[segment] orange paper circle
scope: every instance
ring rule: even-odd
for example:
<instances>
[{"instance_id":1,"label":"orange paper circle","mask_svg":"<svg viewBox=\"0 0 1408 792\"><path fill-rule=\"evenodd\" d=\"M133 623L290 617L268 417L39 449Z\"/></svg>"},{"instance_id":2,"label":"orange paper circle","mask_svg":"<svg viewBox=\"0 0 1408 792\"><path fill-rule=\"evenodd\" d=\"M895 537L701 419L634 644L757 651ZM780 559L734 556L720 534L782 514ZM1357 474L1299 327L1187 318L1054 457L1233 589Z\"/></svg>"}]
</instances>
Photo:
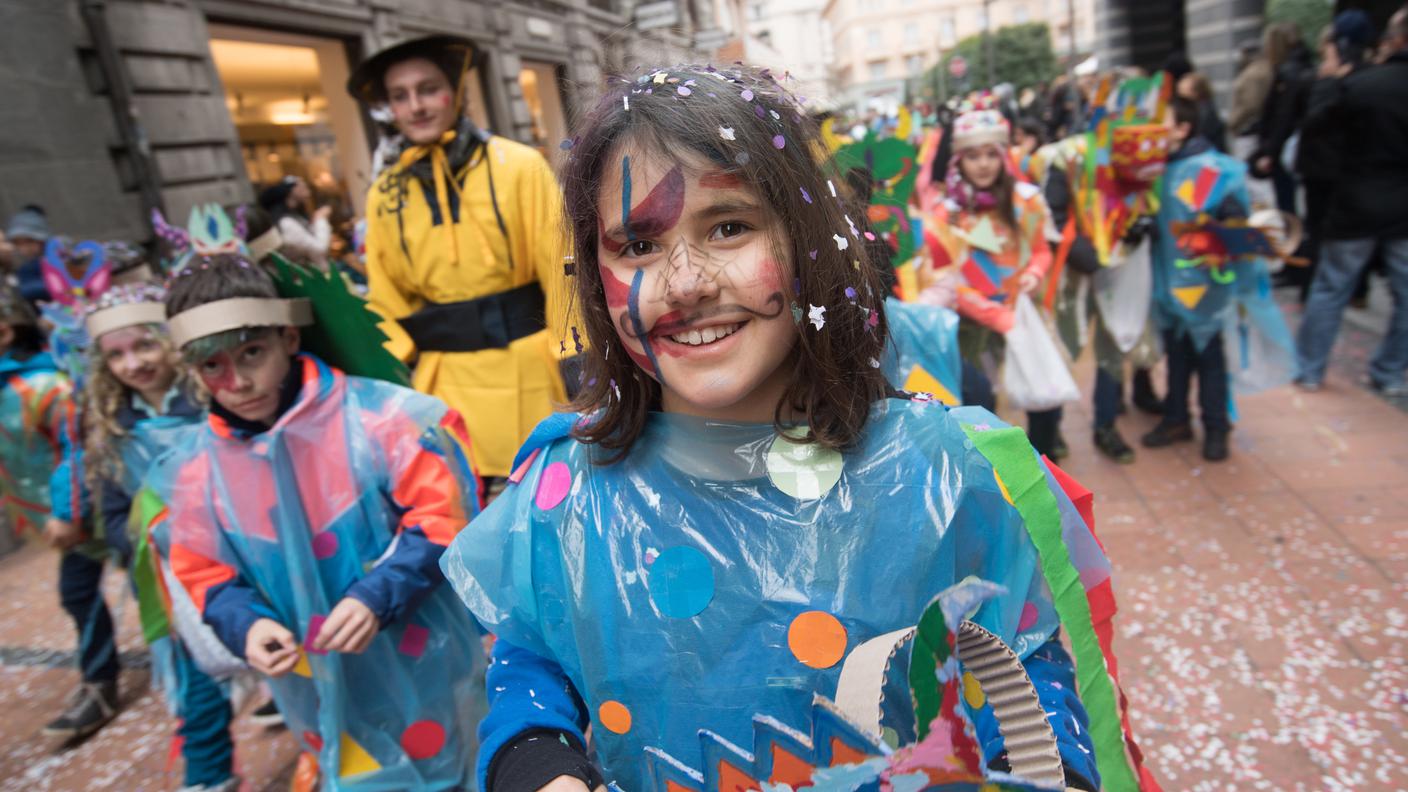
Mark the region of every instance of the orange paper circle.
<instances>
[{"instance_id":1,"label":"orange paper circle","mask_svg":"<svg viewBox=\"0 0 1408 792\"><path fill-rule=\"evenodd\" d=\"M631 729L632 717L630 710L623 704L614 700L609 700L600 705L598 712L599 719L603 727L616 734L625 734Z\"/></svg>"},{"instance_id":2,"label":"orange paper circle","mask_svg":"<svg viewBox=\"0 0 1408 792\"><path fill-rule=\"evenodd\" d=\"M820 669L829 668L841 660L845 653L847 641L846 630L836 617L822 611L808 611L797 616L792 622L788 631L788 645L797 660L810 667Z\"/></svg>"}]
</instances>

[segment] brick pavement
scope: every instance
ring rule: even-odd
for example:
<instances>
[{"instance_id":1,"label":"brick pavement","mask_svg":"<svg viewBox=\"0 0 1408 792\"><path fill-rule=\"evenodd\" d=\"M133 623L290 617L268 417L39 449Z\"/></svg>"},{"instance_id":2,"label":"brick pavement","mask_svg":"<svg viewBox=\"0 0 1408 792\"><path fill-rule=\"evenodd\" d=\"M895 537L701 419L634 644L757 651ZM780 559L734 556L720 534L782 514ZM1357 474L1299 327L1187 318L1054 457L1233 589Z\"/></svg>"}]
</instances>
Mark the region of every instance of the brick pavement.
<instances>
[{"instance_id":1,"label":"brick pavement","mask_svg":"<svg viewBox=\"0 0 1408 792\"><path fill-rule=\"evenodd\" d=\"M1120 467L1097 456L1090 444L1088 401L1068 407L1064 428L1074 456L1064 466L1097 493L1098 530L1115 563L1122 610L1118 650L1141 742L1166 790L1382 790L1408 788L1408 461L1408 415L1355 385L1374 334L1349 325L1325 391L1307 395L1288 388L1243 399L1230 462L1213 466L1201 461L1196 445L1140 453L1135 466ZM54 596L55 563L45 551L32 546L0 562L0 790L168 790L179 785L179 772L167 771L171 725L140 669L123 673L128 707L109 728L76 749L62 750L37 734L71 689L72 672L44 666L42 650L71 650L71 629ZM296 750L288 735L238 724L238 759L249 790L284 789ZM133 602L122 604L122 648L140 654ZM1120 424L1131 442L1154 423L1148 416L1129 415ZM123 582L114 574L108 579L109 602L118 602ZM1089 362L1077 367L1081 383L1090 385Z\"/></svg>"}]
</instances>

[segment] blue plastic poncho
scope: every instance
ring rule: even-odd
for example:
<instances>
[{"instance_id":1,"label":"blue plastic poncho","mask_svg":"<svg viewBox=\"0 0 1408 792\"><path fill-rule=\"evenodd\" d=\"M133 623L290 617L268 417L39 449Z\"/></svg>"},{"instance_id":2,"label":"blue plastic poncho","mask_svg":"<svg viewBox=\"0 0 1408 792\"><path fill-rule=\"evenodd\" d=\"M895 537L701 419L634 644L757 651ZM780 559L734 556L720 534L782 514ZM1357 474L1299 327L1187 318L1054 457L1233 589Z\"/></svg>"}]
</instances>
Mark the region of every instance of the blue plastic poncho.
<instances>
[{"instance_id":1,"label":"blue plastic poncho","mask_svg":"<svg viewBox=\"0 0 1408 792\"><path fill-rule=\"evenodd\" d=\"M373 581L403 588L416 583L398 563L410 543L442 545L477 511L477 492L464 449L456 438L459 418L436 399L384 382L345 376L308 355L300 357L305 380L298 400L268 431L244 438L215 416L192 443L158 460L146 481L168 506L170 516L154 533L168 549L173 569L218 634L214 587L203 587L191 572L194 558L209 561L198 573L233 578L220 584L249 587L253 610L290 628L305 650L296 670L269 683L284 719L306 748L317 753L325 788L343 790L461 789L474 787L475 727L484 712L482 632L443 581L396 613L362 654L318 653L308 648L323 618L350 590Z\"/></svg>"},{"instance_id":2,"label":"blue plastic poncho","mask_svg":"<svg viewBox=\"0 0 1408 792\"><path fill-rule=\"evenodd\" d=\"M887 381L894 387L909 390L931 392L943 402L957 405L961 400L962 363L958 340L959 317L957 313L947 308L904 302L888 296L885 301L886 318L889 330L888 342L881 363Z\"/></svg>"},{"instance_id":3,"label":"blue plastic poncho","mask_svg":"<svg viewBox=\"0 0 1408 792\"><path fill-rule=\"evenodd\" d=\"M893 399L876 404L858 447L843 454L788 442L769 425L723 424L675 414L653 414L627 458L610 466L593 465L594 448L559 438L525 462L513 484L458 537L441 561L449 579L476 617L502 640L556 662L582 697L592 719L595 747L607 775L627 791L645 789L643 749L653 745L677 757L698 757L701 727L739 745L751 745L753 715L763 714L793 725L807 724L814 691L833 696L843 655L866 640L914 624L933 595L970 576L1004 584L1007 593L987 603L974 618L1025 657L1048 639L1058 625L1034 547L987 460L972 447L958 421L1000 426L998 419L975 407L949 411L936 403ZM907 697L900 696L890 726L912 718Z\"/></svg>"},{"instance_id":4,"label":"blue plastic poncho","mask_svg":"<svg viewBox=\"0 0 1408 792\"><path fill-rule=\"evenodd\" d=\"M1256 260L1231 261L1215 268L1199 258L1190 257L1180 245L1175 225L1195 222L1205 215L1221 221L1233 213L1245 216L1250 206L1245 165L1236 159L1210 149L1199 153L1170 161L1163 183L1158 220L1158 235L1154 252L1154 288L1155 316L1158 326L1179 336L1188 335L1200 351L1223 329L1236 302L1239 279L1254 278L1258 267L1265 269L1264 261Z\"/></svg>"}]
</instances>

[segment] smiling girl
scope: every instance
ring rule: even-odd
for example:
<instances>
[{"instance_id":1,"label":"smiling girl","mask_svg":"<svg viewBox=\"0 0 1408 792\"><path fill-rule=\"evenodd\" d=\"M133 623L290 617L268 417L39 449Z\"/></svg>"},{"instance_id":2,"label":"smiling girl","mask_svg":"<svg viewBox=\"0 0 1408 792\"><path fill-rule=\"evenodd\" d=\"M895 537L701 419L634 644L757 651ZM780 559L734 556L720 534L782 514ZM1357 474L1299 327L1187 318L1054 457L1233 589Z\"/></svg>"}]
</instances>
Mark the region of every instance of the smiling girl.
<instances>
[{"instance_id":1,"label":"smiling girl","mask_svg":"<svg viewBox=\"0 0 1408 792\"><path fill-rule=\"evenodd\" d=\"M1058 622L1027 530L968 432L1003 432L997 419L981 410L956 410L887 392L879 367L886 333L878 268L867 262L856 210L838 197L836 177L819 164L824 149L797 101L764 71L688 66L615 82L580 124L563 177L574 238L576 295L590 341L588 373L577 410L542 423L519 455L510 488L458 537L441 563L465 603L498 638L488 677L491 711L481 728L480 780L491 790L581 789L607 780L630 790L650 788L652 747L698 766L700 728L749 746L755 714L804 729L816 693L832 695L846 650L914 622L932 596L971 576L1001 583L1007 591L972 617L1007 641L1025 659L1057 728L1072 785L1093 790L1098 782L1067 657L1053 638ZM1039 472L1032 487L1069 515L1070 502ZM996 729L980 728L990 763L1005 761ZM887 725L912 734L905 703L887 710ZM1032 471L1043 470L1017 431L1017 457ZM590 723L598 766L588 759L583 733Z\"/></svg>"},{"instance_id":2,"label":"smiling girl","mask_svg":"<svg viewBox=\"0 0 1408 792\"><path fill-rule=\"evenodd\" d=\"M930 248L935 269L924 273L929 279L940 280L946 270L960 283L955 307L962 318L959 338L965 360L976 370L994 369L982 359L990 354L1001 361L1004 335L1014 327L1012 303L1017 294L1030 294L1038 287L1053 261L1047 235L1051 232L1049 213L1038 187L1018 180L1011 171L1008 153L1009 125L998 110L982 109L963 113L954 123L952 139L953 153L946 176L947 197L938 210L936 223L930 227ZM1055 460L1068 454L1059 430L1062 411L1057 409L1028 413L1029 433L1036 451Z\"/></svg>"},{"instance_id":3,"label":"smiling girl","mask_svg":"<svg viewBox=\"0 0 1408 792\"><path fill-rule=\"evenodd\" d=\"M179 358L165 331L165 290L152 284L113 287L102 295L85 320L91 342L89 374L86 387L84 470L108 544L124 567L135 569L157 560L140 552L149 545L140 539L135 549L127 531L134 498L150 463L198 426L203 410L194 396L194 385L179 366ZM181 750L185 760L184 789L213 791L237 789L240 780L233 775L233 746L229 731L231 708L219 685L199 668L180 641L153 645L153 651L169 651L176 675L176 685L170 692L180 724ZM161 597L157 592L142 590L138 598L144 605ZM133 571L134 585L156 581Z\"/></svg>"}]
</instances>

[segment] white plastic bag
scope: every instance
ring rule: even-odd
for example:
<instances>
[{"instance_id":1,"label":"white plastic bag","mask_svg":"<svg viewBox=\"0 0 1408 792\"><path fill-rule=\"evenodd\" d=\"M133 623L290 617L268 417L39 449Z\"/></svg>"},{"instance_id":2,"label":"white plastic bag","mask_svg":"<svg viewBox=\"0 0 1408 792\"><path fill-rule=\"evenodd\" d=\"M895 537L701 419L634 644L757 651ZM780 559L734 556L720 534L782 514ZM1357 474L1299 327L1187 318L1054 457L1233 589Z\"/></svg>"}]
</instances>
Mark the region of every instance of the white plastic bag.
<instances>
[{"instance_id":1,"label":"white plastic bag","mask_svg":"<svg viewBox=\"0 0 1408 792\"><path fill-rule=\"evenodd\" d=\"M1148 318L1152 297L1151 242L1147 238L1132 250L1122 245L1123 259L1121 263L1101 269L1094 274L1095 299L1102 321L1121 353L1128 353L1138 342L1143 333Z\"/></svg>"},{"instance_id":2,"label":"white plastic bag","mask_svg":"<svg viewBox=\"0 0 1408 792\"><path fill-rule=\"evenodd\" d=\"M1002 378L1003 390L1012 408L1028 411L1042 411L1052 409L1066 402L1079 400L1079 391L1060 349L1047 328L1040 314L1028 296L1019 294L1014 310L1015 320L1013 327L1005 336L1004 368Z\"/></svg>"}]
</instances>

